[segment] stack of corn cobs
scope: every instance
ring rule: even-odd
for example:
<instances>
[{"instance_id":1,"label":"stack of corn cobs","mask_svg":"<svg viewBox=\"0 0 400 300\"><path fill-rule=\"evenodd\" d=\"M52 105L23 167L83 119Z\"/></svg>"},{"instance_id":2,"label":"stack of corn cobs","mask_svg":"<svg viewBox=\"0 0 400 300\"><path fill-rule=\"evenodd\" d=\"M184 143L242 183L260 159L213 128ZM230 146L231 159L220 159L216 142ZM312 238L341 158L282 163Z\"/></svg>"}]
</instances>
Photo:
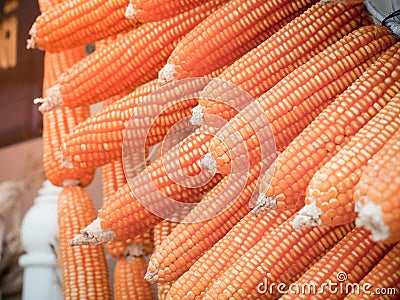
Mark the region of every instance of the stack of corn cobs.
<instances>
[{"instance_id":1,"label":"stack of corn cobs","mask_svg":"<svg viewBox=\"0 0 400 300\"><path fill-rule=\"evenodd\" d=\"M150 299L155 299L154 283L160 299L310 299L398 299L400 292L400 98L400 44L389 28L376 23L361 1L271 0L88 0L39 0L41 12L31 29L27 47L45 50L43 98L34 99L43 115L44 164L47 178L55 185L63 187L58 204L60 266L65 299L112 299ZM95 169L103 169L103 203L98 213L84 188L91 183ZM105 252L117 258L111 290ZM102 110L91 116L89 106L102 101ZM85 46L95 43L95 50L87 55Z\"/></svg>"}]
</instances>

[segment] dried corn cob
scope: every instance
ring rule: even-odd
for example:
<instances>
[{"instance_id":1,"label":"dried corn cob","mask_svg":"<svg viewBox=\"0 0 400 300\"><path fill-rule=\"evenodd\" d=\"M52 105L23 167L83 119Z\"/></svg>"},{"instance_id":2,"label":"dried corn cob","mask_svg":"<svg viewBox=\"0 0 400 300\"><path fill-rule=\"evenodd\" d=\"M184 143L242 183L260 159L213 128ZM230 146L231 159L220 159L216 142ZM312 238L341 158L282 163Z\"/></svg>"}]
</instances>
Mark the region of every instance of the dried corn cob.
<instances>
[{"instance_id":1,"label":"dried corn cob","mask_svg":"<svg viewBox=\"0 0 400 300\"><path fill-rule=\"evenodd\" d=\"M386 77L384 86L374 90L373 93L379 93L379 89L389 88L388 93L379 95L379 99L386 101L393 97L378 113L367 122L355 135L350 141L317 171L311 179L305 192L305 201L306 205L299 211L298 217L294 222L295 227L326 225L340 225L345 223L354 221L356 217L356 213L354 209L353 191L355 186L358 182L362 173L368 162L372 157L395 133L400 127L400 83L399 79ZM391 73L399 73L400 65L396 65L396 69L392 69ZM399 86L390 89L390 80ZM394 98L392 94L397 92L398 93ZM396 55L400 58L400 52ZM372 107L369 112L374 111Z\"/></svg>"},{"instance_id":2,"label":"dried corn cob","mask_svg":"<svg viewBox=\"0 0 400 300\"><path fill-rule=\"evenodd\" d=\"M307 187L310 180L317 170L339 151L342 146L367 122L367 115L370 119L380 108L384 106L399 89L399 84L394 81L384 89L374 88L376 80L382 80L387 77L381 72L387 69L394 70L396 65L390 62L395 53L400 49L398 43L392 47L380 58L327 109L317 117L315 121L300 134L285 150L278 158L276 162L276 171L271 181L268 174L262 181L266 184L265 191L265 197L260 198L259 207L266 209L274 208L283 209L287 207L299 207L303 205ZM396 76L395 71L391 75Z\"/></svg>"},{"instance_id":3,"label":"dried corn cob","mask_svg":"<svg viewBox=\"0 0 400 300\"><path fill-rule=\"evenodd\" d=\"M190 268L190 267L205 251L209 249L221 238L243 217L248 213L250 209L248 204L256 187L261 167L257 166L250 171L249 177L245 176L236 180L232 180L228 176L223 179L209 192L205 196L197 207L193 209L185 219L172 232L155 251L150 258L146 279L151 282L169 282L175 280ZM190 222L191 218L192 220L201 219L207 221L199 222Z\"/></svg>"},{"instance_id":4,"label":"dried corn cob","mask_svg":"<svg viewBox=\"0 0 400 300\"><path fill-rule=\"evenodd\" d=\"M176 218L183 217L185 212L179 209L164 197L169 197L176 201L175 203L199 200L197 198L217 184L221 177L217 175L210 178L210 174L201 173L199 164L194 163L207 149L208 142L212 137L207 134L196 132L184 140L183 145L178 145L172 149L167 157L159 158L146 169L133 179L128 177L128 184L118 189L114 196L99 211L97 220L84 229L82 235L79 235L70 243L74 245L90 243L101 243L115 239L119 240L129 238L142 232L160 221L160 217L151 213L155 211L167 214L169 218ZM190 178L181 185L182 172ZM142 204L146 202L146 209Z\"/></svg>"},{"instance_id":5,"label":"dried corn cob","mask_svg":"<svg viewBox=\"0 0 400 300\"><path fill-rule=\"evenodd\" d=\"M204 166L223 174L239 171L230 164L235 163L238 169L250 163L250 167L259 161L272 146L270 128L273 132L277 150L282 149L308 125L313 121L318 114L364 72L376 59L383 51L395 43L396 39L386 27L374 25L359 28L318 54L295 70L279 82L272 88L245 108L230 121L227 125L222 128L210 144L210 150L203 162ZM263 123L261 118L267 119Z\"/></svg>"},{"instance_id":6,"label":"dried corn cob","mask_svg":"<svg viewBox=\"0 0 400 300\"><path fill-rule=\"evenodd\" d=\"M400 240L400 226L398 221L400 216L400 199L399 195L400 187L400 182L398 172L400 169L400 128L396 132L368 162L366 168L362 171L360 179L357 185L355 186L353 195L355 204L355 210L358 215L356 221L356 226L364 226L371 231L373 241L395 242ZM396 98L400 98L399 93Z\"/></svg>"},{"instance_id":7,"label":"dried corn cob","mask_svg":"<svg viewBox=\"0 0 400 300\"><path fill-rule=\"evenodd\" d=\"M151 230L134 237L134 238L122 241L112 241L105 244L107 251L114 257L118 258L114 272L114 299L130 299L134 298L141 299L151 299L155 298L153 286L144 281L143 276L143 263L146 267L147 262L144 258L145 255L149 255L153 250L153 235ZM126 182L123 168L122 161L116 161L104 166L102 174L103 180L103 202L113 195L119 187L123 186ZM138 155L137 160L132 163L141 165L137 170L144 170L144 164Z\"/></svg>"},{"instance_id":8,"label":"dried corn cob","mask_svg":"<svg viewBox=\"0 0 400 300\"><path fill-rule=\"evenodd\" d=\"M101 101L126 89L142 84L155 78L159 70L180 39L197 24L219 6L222 0L208 2L173 18L157 22L144 24L118 37L115 42L96 50L60 76L58 83L47 90L48 96L43 99L39 98L34 100L35 103L42 103L38 110L43 112L62 105L73 107L84 104L91 104Z\"/></svg>"},{"instance_id":9,"label":"dried corn cob","mask_svg":"<svg viewBox=\"0 0 400 300\"><path fill-rule=\"evenodd\" d=\"M211 0L188 0L184 1L178 0L156 0L158 1L150 0L136 0L134 1L130 1L126 11L126 16L129 18L135 18L141 22L152 22L159 21L163 19L170 18L210 1ZM229 0L225 0L226 3Z\"/></svg>"},{"instance_id":10,"label":"dried corn cob","mask_svg":"<svg viewBox=\"0 0 400 300\"><path fill-rule=\"evenodd\" d=\"M302 1L274 0L263 1L231 0L203 21L184 37L171 54L166 65L160 71L158 77L161 84L178 79L202 76L225 65L229 64L262 42L281 27L297 16L309 6L317 1L312 0Z\"/></svg>"},{"instance_id":11,"label":"dried corn cob","mask_svg":"<svg viewBox=\"0 0 400 300\"><path fill-rule=\"evenodd\" d=\"M82 187L68 185L77 183L66 182L59 196L58 203L59 246L61 271L62 275L62 284L64 299L111 299L111 295L107 265L103 249L101 245L94 245L78 247L70 247L68 243L71 238L83 227L87 225L96 218L96 212L92 202L89 196Z\"/></svg>"},{"instance_id":12,"label":"dried corn cob","mask_svg":"<svg viewBox=\"0 0 400 300\"><path fill-rule=\"evenodd\" d=\"M129 253L122 258L118 260L115 267L114 288L114 295L115 299L145 299L147 300L156 299L154 290L153 286L149 283L143 278L146 271L147 262L143 254L137 253Z\"/></svg>"},{"instance_id":13,"label":"dried corn cob","mask_svg":"<svg viewBox=\"0 0 400 300\"><path fill-rule=\"evenodd\" d=\"M172 285L167 299L185 300L190 299L199 299L203 297L205 292L208 288L217 278L218 274L230 266L260 240L263 234L271 231L281 224L294 213L290 211L278 212L272 211L267 213L266 212L256 216L252 213L249 213L245 216L223 237L212 247L207 251L191 266L189 270L185 273L176 281Z\"/></svg>"},{"instance_id":14,"label":"dried corn cob","mask_svg":"<svg viewBox=\"0 0 400 300\"><path fill-rule=\"evenodd\" d=\"M46 178L54 185L61 186L64 179L78 179L83 186L88 185L93 179L94 169L70 167L62 158L60 147L66 135L70 133L76 125L85 120L90 115L89 106L83 106L72 109L66 108L58 108L52 111L43 114L43 161ZM70 66L83 58L85 54L83 46L58 53L45 53L44 62L44 70L43 89L55 83L59 75Z\"/></svg>"},{"instance_id":15,"label":"dried corn cob","mask_svg":"<svg viewBox=\"0 0 400 300\"><path fill-rule=\"evenodd\" d=\"M397 243L374 267L358 284L362 288L361 293L347 295L346 300L360 300L369 299L367 300L377 299L382 300L397 299L400 292L400 270L399 266L400 262L399 260L400 254L400 243ZM383 292L377 293L377 288ZM383 293L386 292L386 295Z\"/></svg>"},{"instance_id":16,"label":"dried corn cob","mask_svg":"<svg viewBox=\"0 0 400 300\"><path fill-rule=\"evenodd\" d=\"M66 160L77 166L86 167L90 166L95 167L101 166L111 162L122 158L122 142L126 125L130 118L134 110L144 99L149 94L153 91L156 86L156 81L152 81L137 88L131 93L127 95L106 107L96 114L87 119L86 121L79 124L74 129L65 139L61 149L63 155Z\"/></svg>"},{"instance_id":17,"label":"dried corn cob","mask_svg":"<svg viewBox=\"0 0 400 300\"><path fill-rule=\"evenodd\" d=\"M198 119L204 114L210 114L217 115L227 120L231 119L236 113L235 111L230 112L232 106L239 110L253 99L244 99L238 95L231 95L230 90L223 86L225 80L243 89L253 97L259 97L280 81L284 77L318 53L358 27L372 23L363 5L350 6L342 4L323 5L319 2L279 30L257 47L242 56L229 67L218 77L222 82L215 80L210 82L204 89L203 93L208 99L199 99L199 107L195 109L192 121L195 125L204 123L204 120ZM201 110L200 117L197 111ZM216 98L220 101L212 101Z\"/></svg>"},{"instance_id":18,"label":"dried corn cob","mask_svg":"<svg viewBox=\"0 0 400 300\"><path fill-rule=\"evenodd\" d=\"M168 220L164 220L159 223L155 225L153 230L154 232L154 244L156 250L161 244L174 229L180 223L176 222L173 222ZM167 282L165 283L157 283L157 287L158 297L159 300L165 300L170 289L172 283Z\"/></svg>"},{"instance_id":19,"label":"dried corn cob","mask_svg":"<svg viewBox=\"0 0 400 300\"><path fill-rule=\"evenodd\" d=\"M123 186L126 182L122 161L115 161L115 162L108 164L104 166L102 172L103 194L103 203L109 200L109 198L113 197L118 188ZM153 250L154 245L153 242L153 233L150 229L130 239L126 240L116 241L112 241L105 244L107 250L113 257L120 258L121 256L128 247L131 247L131 244L136 244L136 247L142 247L145 255L149 255ZM136 163L143 165L136 170L141 170L145 167L144 162L139 159Z\"/></svg>"},{"instance_id":20,"label":"dried corn cob","mask_svg":"<svg viewBox=\"0 0 400 300\"><path fill-rule=\"evenodd\" d=\"M49 51L57 52L78 46L82 46L140 25L136 20L130 20L125 18L125 11L128 0L115 0L111 1L99 0L83 1L85 0L73 0L71 1L63 1L50 7L41 13L36 19L29 32L31 37L28 41L27 48L38 48Z\"/></svg>"},{"instance_id":21,"label":"dried corn cob","mask_svg":"<svg viewBox=\"0 0 400 300\"><path fill-rule=\"evenodd\" d=\"M350 232L341 240L317 262L300 277L293 285L300 288L312 283L314 289L311 295L313 299L343 299L344 296L352 292L357 294L357 287L345 285L358 283L391 248L392 246L386 245L382 243L375 243L370 239L368 230L361 228L355 228ZM279 298L283 300L296 299L310 299L310 294L304 293L300 289L292 293L288 293ZM337 288L337 292L324 287L328 283Z\"/></svg>"},{"instance_id":22,"label":"dried corn cob","mask_svg":"<svg viewBox=\"0 0 400 300\"><path fill-rule=\"evenodd\" d=\"M232 265L222 273L214 284L209 288L204 297L214 299L240 299L247 296L260 297L267 282L276 284L292 282L298 278L306 269L317 261L335 244L345 236L354 226L354 224L348 224L334 228L324 227L320 227L304 228L300 230L294 230L291 225L292 216L282 224L262 237L262 239L253 246ZM263 296L267 298L276 297L276 290L272 291L266 290Z\"/></svg>"}]
</instances>

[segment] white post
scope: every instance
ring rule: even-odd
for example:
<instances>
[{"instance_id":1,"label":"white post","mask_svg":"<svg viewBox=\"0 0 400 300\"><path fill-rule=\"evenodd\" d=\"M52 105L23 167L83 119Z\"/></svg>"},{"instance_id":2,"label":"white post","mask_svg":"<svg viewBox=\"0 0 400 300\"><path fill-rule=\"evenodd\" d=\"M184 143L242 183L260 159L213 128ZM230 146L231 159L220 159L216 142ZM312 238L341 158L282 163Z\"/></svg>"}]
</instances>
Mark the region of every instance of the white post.
<instances>
[{"instance_id":1,"label":"white post","mask_svg":"<svg viewBox=\"0 0 400 300\"><path fill-rule=\"evenodd\" d=\"M57 208L57 201L61 188L53 186L49 181L45 181L42 187L39 191L39 195L34 200L33 206L27 211L22 222L21 229L21 241L26 253L20 257L19 263L24 269L22 300L26 300L49 299L54 300L63 299L59 270L57 266L56 256L53 250L58 249L57 243L58 235Z\"/></svg>"}]
</instances>

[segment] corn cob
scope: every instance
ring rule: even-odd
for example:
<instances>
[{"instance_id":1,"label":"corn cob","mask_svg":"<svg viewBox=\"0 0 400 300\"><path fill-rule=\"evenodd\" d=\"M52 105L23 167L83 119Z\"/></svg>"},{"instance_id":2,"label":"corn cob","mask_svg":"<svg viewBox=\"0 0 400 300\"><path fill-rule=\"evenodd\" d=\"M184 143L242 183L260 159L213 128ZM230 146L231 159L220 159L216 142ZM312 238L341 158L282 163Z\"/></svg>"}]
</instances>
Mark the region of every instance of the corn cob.
<instances>
[{"instance_id":1,"label":"corn cob","mask_svg":"<svg viewBox=\"0 0 400 300\"><path fill-rule=\"evenodd\" d=\"M361 293L353 294L348 294L345 300L362 300L366 299L370 300L377 299L382 300L397 299L400 292L400 270L399 266L400 248L400 243L397 243L374 267L358 284L362 288ZM378 293L377 288L383 291ZM386 291L386 294L382 293Z\"/></svg>"},{"instance_id":2,"label":"corn cob","mask_svg":"<svg viewBox=\"0 0 400 300\"><path fill-rule=\"evenodd\" d=\"M264 1L253 1L231 0L203 21L190 32L184 38L176 47L169 57L167 63L160 71L158 76L160 84L164 84L173 80L194 77L203 76L223 66L231 63L248 51L258 45L284 25L294 18L316 1L311 0L305 1L272 0Z\"/></svg>"},{"instance_id":3,"label":"corn cob","mask_svg":"<svg viewBox=\"0 0 400 300\"><path fill-rule=\"evenodd\" d=\"M122 161L115 161L115 162L108 164L104 166L102 172L103 194L103 202L105 202L114 195L118 188L122 186L126 183ZM153 242L153 232L148 230L130 239L118 241L112 241L105 244L105 246L109 254L116 258L120 258L121 256L131 244L137 244L137 246L142 247L145 255L149 255L153 250L154 245ZM139 159L137 163L143 165L136 170L141 170L145 167L144 163Z\"/></svg>"},{"instance_id":4,"label":"corn cob","mask_svg":"<svg viewBox=\"0 0 400 300\"><path fill-rule=\"evenodd\" d=\"M116 101L103 109L83 122L77 125L74 129L64 140L61 150L65 160L69 161L74 165L84 167L98 167L114 161L122 159L122 141L127 122L128 122L134 110L144 99L149 94L153 91L156 86L156 81L152 81L137 88L131 93Z\"/></svg>"},{"instance_id":5,"label":"corn cob","mask_svg":"<svg viewBox=\"0 0 400 300\"><path fill-rule=\"evenodd\" d=\"M203 198L201 203L189 213L189 214L172 232L155 251L150 258L146 279L151 282L169 282L175 280L190 268L190 267L204 252L210 248L222 237L245 215L249 212L249 206L247 205L256 187L260 169L257 165L251 172L248 178L245 176L237 180L231 180L228 176L223 179ZM208 219L202 222L185 222L192 219Z\"/></svg>"},{"instance_id":6,"label":"corn cob","mask_svg":"<svg viewBox=\"0 0 400 300\"><path fill-rule=\"evenodd\" d=\"M362 171L360 179L357 185L355 186L353 195L355 204L355 210L358 215L356 221L356 226L364 226L371 231L373 241L395 242L400 240L400 227L398 222L400 215L400 197L399 199L400 183L398 173L400 169L400 128L396 132L368 162L366 168ZM399 93L395 98L400 98Z\"/></svg>"},{"instance_id":7,"label":"corn cob","mask_svg":"<svg viewBox=\"0 0 400 300\"><path fill-rule=\"evenodd\" d=\"M211 136L207 134L196 132L184 140L183 145L178 145L171 150L169 156L159 158L134 178L127 178L128 183L120 188L98 212L98 218L71 241L72 245L92 243L103 243L114 239L118 240L130 238L142 232L161 221L161 217L153 213L160 213L172 220L179 220L185 216L185 212L173 204L181 202L197 201L198 197L216 185L221 178L218 174L210 179L210 174L201 173L199 164L194 163L204 154ZM190 178L182 183L182 173ZM172 204L165 198L171 198L176 201Z\"/></svg>"},{"instance_id":8,"label":"corn cob","mask_svg":"<svg viewBox=\"0 0 400 300\"><path fill-rule=\"evenodd\" d=\"M291 224L293 216L282 224L262 237L262 239L253 246L232 265L222 273L214 284L209 288L204 297L206 299L239 299L249 296L257 298L260 297L260 293L267 298L276 297L276 291L263 291L267 282L276 284L292 282L302 275L306 269L317 261L335 244L345 236L354 226L354 224L348 224L334 228L324 227L320 227L304 228L300 230L294 230ZM286 251L289 249L293 251Z\"/></svg>"},{"instance_id":9,"label":"corn cob","mask_svg":"<svg viewBox=\"0 0 400 300\"><path fill-rule=\"evenodd\" d=\"M145 0L135 0L130 2L126 10L126 16L129 18L135 18L139 21L144 23L147 22L152 22L159 21L163 19L170 18L201 5L211 0L196 0L192 1L186 0L187 1L175 0L161 0L153 1ZM229 0L225 0L226 3Z\"/></svg>"},{"instance_id":10,"label":"corn cob","mask_svg":"<svg viewBox=\"0 0 400 300\"><path fill-rule=\"evenodd\" d=\"M146 270L147 264L146 258L142 255L134 255L132 256L124 257L118 260L115 267L114 288L114 297L119 300L126 299L144 299L149 300L156 299L154 289L152 285L143 279Z\"/></svg>"},{"instance_id":11,"label":"corn cob","mask_svg":"<svg viewBox=\"0 0 400 300\"><path fill-rule=\"evenodd\" d=\"M251 213L247 214L223 237L212 247L208 250L176 281L172 285L167 299L177 299L181 300L194 299L199 299L203 297L205 292L208 288L216 279L219 273L230 266L253 246L259 241L264 233L266 234L281 224L294 213L291 211L280 212L272 211L267 213L261 213L258 217Z\"/></svg>"},{"instance_id":12,"label":"corn cob","mask_svg":"<svg viewBox=\"0 0 400 300\"><path fill-rule=\"evenodd\" d=\"M232 106L239 110L254 99L245 99L236 95L231 95L231 91L222 85L225 81L229 82L249 93L253 97L259 97L291 72L333 43L360 26L371 24L372 22L363 5L349 6L343 4L323 5L319 2L279 30L257 47L246 53L229 67L218 77L222 82L215 80L210 82L204 89L203 93L208 99L199 99L199 107L195 109L192 121L195 125L204 123L202 115L210 114L217 115L227 120L231 119L236 113L235 111L230 112ZM201 114L196 113L201 109ZM212 101L216 98L220 101Z\"/></svg>"},{"instance_id":13,"label":"corn cob","mask_svg":"<svg viewBox=\"0 0 400 300\"><path fill-rule=\"evenodd\" d=\"M58 83L47 90L48 96L43 99L39 98L34 100L35 103L41 103L39 110L43 112L62 105L73 107L84 104L91 104L101 101L126 89L142 84L155 78L159 70L180 39L197 24L219 6L222 0L208 2L173 18L157 22L144 24L121 35L112 43L93 52L60 76Z\"/></svg>"},{"instance_id":14,"label":"corn cob","mask_svg":"<svg viewBox=\"0 0 400 300\"><path fill-rule=\"evenodd\" d=\"M359 282L389 250L393 247L382 243L375 243L370 239L368 230L361 228L355 228L350 232L341 240L317 262L300 277L293 285L299 288L304 287L311 282L314 289L311 293L313 299L342 299L346 294L359 292L357 287L349 286ZM300 289L297 291L295 290L284 295L280 299L284 300L295 299L310 299L310 293L305 293ZM337 288L337 292L323 286L328 283Z\"/></svg>"},{"instance_id":15,"label":"corn cob","mask_svg":"<svg viewBox=\"0 0 400 300\"><path fill-rule=\"evenodd\" d=\"M400 81L397 79L391 79L399 85L398 87L379 97L389 99L393 92L398 94L394 97L367 123L360 129L350 141L317 171L311 179L305 192L305 201L306 205L299 211L298 217L295 221L294 225L296 228L305 226L332 225L340 225L345 223L354 221L356 217L356 213L354 209L353 191L360 178L362 172L368 162L372 157L394 134L400 128ZM390 85L390 79L386 76L385 85ZM393 70L392 73L398 73L398 71ZM396 69L400 70L399 64ZM379 91L375 89L374 93Z\"/></svg>"},{"instance_id":16,"label":"corn cob","mask_svg":"<svg viewBox=\"0 0 400 300\"><path fill-rule=\"evenodd\" d=\"M359 28L318 54L295 70L279 82L272 88L245 108L230 121L227 125L222 128L210 144L209 154L205 157L203 165L214 171L224 174L239 171L230 165L234 163L240 168L250 163L250 167L259 161L264 154L272 149L271 140L271 129L275 139L276 149L280 150L284 147L315 119L318 114L364 72L376 59L383 51L395 43L395 38L388 29L382 26L373 25ZM248 162L242 159L248 157Z\"/></svg>"},{"instance_id":17,"label":"corn cob","mask_svg":"<svg viewBox=\"0 0 400 300\"><path fill-rule=\"evenodd\" d=\"M72 109L66 108L58 108L52 111L43 114L43 161L46 178L54 185L61 186L64 179L78 179L83 186L88 185L93 179L94 169L82 168L73 168L63 161L60 150L60 147L65 136L79 123L85 120L90 115L89 106L83 106ZM58 53L45 53L44 62L44 70L43 89L55 83L58 75L70 66L83 58L85 54L83 46Z\"/></svg>"},{"instance_id":18,"label":"corn cob","mask_svg":"<svg viewBox=\"0 0 400 300\"><path fill-rule=\"evenodd\" d=\"M62 286L64 299L111 299L111 295L107 265L103 249L100 245L94 245L78 247L69 247L68 242L82 227L86 226L95 219L96 215L95 209L89 196L82 187L76 186L66 186L72 182L66 182L59 196L58 203L59 248L60 256L60 262L62 277Z\"/></svg>"},{"instance_id":19,"label":"corn cob","mask_svg":"<svg viewBox=\"0 0 400 300\"><path fill-rule=\"evenodd\" d=\"M76 0L70 1L63 1L54 5L43 11L36 19L29 32L31 36L27 44L27 48L39 48L46 51L57 52L78 46L82 46L127 30L136 27L141 24L134 20L125 19L125 11L128 0L115 0L111 1L97 0L88 1Z\"/></svg>"},{"instance_id":20,"label":"corn cob","mask_svg":"<svg viewBox=\"0 0 400 300\"><path fill-rule=\"evenodd\" d=\"M164 220L159 223L155 225L153 230L154 232L154 246L156 250L161 244L176 227L179 223L177 222L173 222L168 220ZM172 283L168 282L164 283L157 283L157 287L158 297L159 300L165 300L170 289Z\"/></svg>"}]
</instances>

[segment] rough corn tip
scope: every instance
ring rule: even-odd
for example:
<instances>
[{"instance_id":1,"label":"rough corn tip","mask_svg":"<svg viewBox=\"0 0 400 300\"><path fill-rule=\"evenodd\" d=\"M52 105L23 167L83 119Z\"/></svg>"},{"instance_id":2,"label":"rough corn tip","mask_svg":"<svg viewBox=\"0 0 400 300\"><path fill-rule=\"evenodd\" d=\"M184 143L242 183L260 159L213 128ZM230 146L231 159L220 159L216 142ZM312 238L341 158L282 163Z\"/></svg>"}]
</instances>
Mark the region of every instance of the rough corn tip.
<instances>
[{"instance_id":1,"label":"rough corn tip","mask_svg":"<svg viewBox=\"0 0 400 300\"><path fill-rule=\"evenodd\" d=\"M206 154L200 161L200 165L210 171L214 173L216 173L217 167L216 162L212 156L211 154Z\"/></svg>"},{"instance_id":2,"label":"rough corn tip","mask_svg":"<svg viewBox=\"0 0 400 300\"><path fill-rule=\"evenodd\" d=\"M28 41L27 42L26 49L36 49L38 47L35 41L37 36L37 24L35 23L34 22L29 31L30 38L26 40Z\"/></svg>"},{"instance_id":3,"label":"rough corn tip","mask_svg":"<svg viewBox=\"0 0 400 300\"><path fill-rule=\"evenodd\" d=\"M158 282L158 273L159 269L154 267L154 265L150 260L148 264L148 268L144 277L145 280L153 284ZM155 269L155 271L150 271L151 269Z\"/></svg>"},{"instance_id":4,"label":"rough corn tip","mask_svg":"<svg viewBox=\"0 0 400 300\"><path fill-rule=\"evenodd\" d=\"M98 218L82 230L81 229L81 234L76 235L70 242L70 246L89 245L101 244L113 240L115 236L115 232L110 229L102 229L101 224L102 219Z\"/></svg>"},{"instance_id":5,"label":"rough corn tip","mask_svg":"<svg viewBox=\"0 0 400 300\"><path fill-rule=\"evenodd\" d=\"M158 76L158 85L161 86L173 81L174 81L175 77L173 76L177 73L175 69L175 65L171 63L168 63L159 71Z\"/></svg>"},{"instance_id":6,"label":"rough corn tip","mask_svg":"<svg viewBox=\"0 0 400 300\"><path fill-rule=\"evenodd\" d=\"M126 259L129 262L136 257L144 256L146 255L145 250L145 245L142 243L132 243L128 245L123 253L123 255Z\"/></svg>"},{"instance_id":7,"label":"rough corn tip","mask_svg":"<svg viewBox=\"0 0 400 300\"><path fill-rule=\"evenodd\" d=\"M47 97L43 98L37 98L33 100L34 104L41 104L38 109L42 113L50 111L55 108L57 107L61 107L63 106L63 102L62 97L60 90L60 86L57 84L47 90Z\"/></svg>"},{"instance_id":8,"label":"rough corn tip","mask_svg":"<svg viewBox=\"0 0 400 300\"><path fill-rule=\"evenodd\" d=\"M128 19L135 19L137 17L136 13L136 9L134 8L132 3L129 3L126 9L125 13L125 17Z\"/></svg>"},{"instance_id":9,"label":"rough corn tip","mask_svg":"<svg viewBox=\"0 0 400 300\"><path fill-rule=\"evenodd\" d=\"M204 117L202 113L202 106L200 105L196 105L192 110L192 115L190 119L190 123L194 126L200 126L204 125Z\"/></svg>"},{"instance_id":10,"label":"rough corn tip","mask_svg":"<svg viewBox=\"0 0 400 300\"><path fill-rule=\"evenodd\" d=\"M276 197L267 197L264 192L263 194L262 192L256 201L255 206L252 210L252 212L256 215L257 215L261 212L277 209L277 202Z\"/></svg>"},{"instance_id":11,"label":"rough corn tip","mask_svg":"<svg viewBox=\"0 0 400 300\"><path fill-rule=\"evenodd\" d=\"M357 227L363 226L371 232L371 236L372 240L376 242L386 240L390 235L390 231L388 225L384 223L383 218L383 213L380 205L370 201L363 206L360 201L356 201L355 206L355 210L358 214L355 222Z\"/></svg>"},{"instance_id":12,"label":"rough corn tip","mask_svg":"<svg viewBox=\"0 0 400 300\"><path fill-rule=\"evenodd\" d=\"M314 201L309 204L305 205L302 209L300 209L295 217L292 222L292 224L293 228L298 229L314 226L319 226L323 225L322 220L321 222L320 215L323 213L321 209L316 206L316 202Z\"/></svg>"}]
</instances>

